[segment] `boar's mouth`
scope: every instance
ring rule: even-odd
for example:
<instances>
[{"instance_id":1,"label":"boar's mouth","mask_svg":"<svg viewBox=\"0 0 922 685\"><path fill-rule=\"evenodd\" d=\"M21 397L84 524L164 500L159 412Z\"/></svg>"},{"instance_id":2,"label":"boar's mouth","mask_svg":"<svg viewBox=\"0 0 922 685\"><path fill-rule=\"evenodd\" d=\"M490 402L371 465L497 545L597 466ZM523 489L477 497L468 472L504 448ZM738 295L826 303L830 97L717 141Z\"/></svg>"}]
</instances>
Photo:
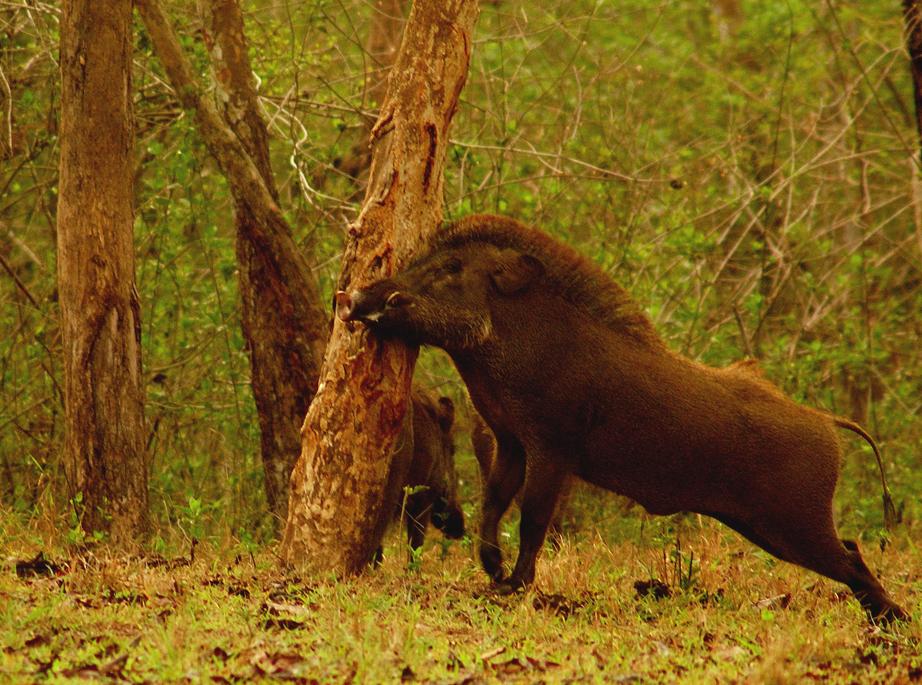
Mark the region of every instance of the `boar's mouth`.
<instances>
[{"instance_id":1,"label":"boar's mouth","mask_svg":"<svg viewBox=\"0 0 922 685\"><path fill-rule=\"evenodd\" d=\"M337 316L344 322L361 322L375 329L377 333L401 334L406 337L410 333L406 319L406 310L412 303L412 298L398 290L394 283L384 282L362 290L340 291L336 293L335 298Z\"/></svg>"},{"instance_id":2,"label":"boar's mouth","mask_svg":"<svg viewBox=\"0 0 922 685\"><path fill-rule=\"evenodd\" d=\"M383 308L375 306L374 299L365 295L360 291L354 291L350 293L343 291L338 291L335 296L337 315L344 322L360 321L366 323L378 321L383 313Z\"/></svg>"}]
</instances>

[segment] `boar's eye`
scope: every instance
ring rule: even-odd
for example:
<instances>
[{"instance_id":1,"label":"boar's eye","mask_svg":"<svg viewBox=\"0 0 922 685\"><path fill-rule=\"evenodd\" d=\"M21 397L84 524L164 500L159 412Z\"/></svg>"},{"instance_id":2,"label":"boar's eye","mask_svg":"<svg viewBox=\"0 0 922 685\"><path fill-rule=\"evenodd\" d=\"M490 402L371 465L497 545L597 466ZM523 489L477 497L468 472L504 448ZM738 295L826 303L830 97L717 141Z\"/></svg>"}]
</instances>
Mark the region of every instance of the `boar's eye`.
<instances>
[{"instance_id":1,"label":"boar's eye","mask_svg":"<svg viewBox=\"0 0 922 685\"><path fill-rule=\"evenodd\" d=\"M385 302L385 308L397 308L406 306L410 304L411 298L399 291L396 291L389 295Z\"/></svg>"},{"instance_id":2,"label":"boar's eye","mask_svg":"<svg viewBox=\"0 0 922 685\"><path fill-rule=\"evenodd\" d=\"M455 274L459 273L462 269L462 262L458 257L453 257L446 261L443 267L446 272L450 274Z\"/></svg>"}]
</instances>

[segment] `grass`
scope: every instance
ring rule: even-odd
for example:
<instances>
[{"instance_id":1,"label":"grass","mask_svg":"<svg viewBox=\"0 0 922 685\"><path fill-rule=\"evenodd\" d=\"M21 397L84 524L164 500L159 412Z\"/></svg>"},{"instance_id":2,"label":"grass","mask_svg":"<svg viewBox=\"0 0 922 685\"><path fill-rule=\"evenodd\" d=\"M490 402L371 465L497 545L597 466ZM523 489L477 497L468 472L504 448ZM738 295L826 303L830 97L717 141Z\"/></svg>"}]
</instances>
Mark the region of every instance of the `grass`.
<instances>
[{"instance_id":1,"label":"grass","mask_svg":"<svg viewBox=\"0 0 922 685\"><path fill-rule=\"evenodd\" d=\"M630 514L605 534L585 527L564 540L560 550L546 549L539 562L536 589L511 597L495 596L474 560L471 542L446 544L432 532L415 572L407 570L407 555L395 533L390 536L383 567L354 579L304 578L279 572L271 547L248 553L238 545L198 546L193 561L181 556L169 562L92 555L69 558L62 547L47 554L63 567L53 576L18 577L14 561L32 557L43 543L37 533L5 516L0 524L3 565L0 580L0 674L10 682L71 682L86 678L133 682L239 682L265 679L310 683L677 682L908 682L922 679L922 554L915 544L921 530L912 522L900 529L885 552L865 542L864 556L894 596L914 615L913 623L885 629L871 625L844 587L770 557L715 523L695 516L659 520ZM634 582L658 580L660 592L640 596ZM505 534L511 549L515 531L509 523Z\"/></svg>"}]
</instances>

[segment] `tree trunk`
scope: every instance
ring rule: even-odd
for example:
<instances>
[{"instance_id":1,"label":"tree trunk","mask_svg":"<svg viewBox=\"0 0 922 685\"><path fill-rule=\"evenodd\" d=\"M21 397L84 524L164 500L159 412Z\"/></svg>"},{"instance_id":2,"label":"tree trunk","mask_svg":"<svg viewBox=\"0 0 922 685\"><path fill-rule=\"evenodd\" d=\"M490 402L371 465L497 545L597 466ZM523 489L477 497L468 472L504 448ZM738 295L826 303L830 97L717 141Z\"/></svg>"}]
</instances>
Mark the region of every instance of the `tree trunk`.
<instances>
[{"instance_id":1,"label":"tree trunk","mask_svg":"<svg viewBox=\"0 0 922 685\"><path fill-rule=\"evenodd\" d=\"M371 21L365 50L366 60L362 110L372 108L377 111L386 96L387 78L398 52L405 22L404 15L404 0L375 0L371 9ZM356 200L367 182L367 174L371 161L371 151L367 140L375 120L369 116L359 138L350 151L337 165L340 170L353 178L357 185Z\"/></svg>"},{"instance_id":2,"label":"tree trunk","mask_svg":"<svg viewBox=\"0 0 922 685\"><path fill-rule=\"evenodd\" d=\"M274 513L283 515L287 502L287 478L300 450L300 427L319 378L319 365L328 329L327 314L321 303L318 285L292 237L291 230L279 209L269 162L265 127L259 116L245 45L242 20L236 1L216 0L211 4L213 37L218 48L211 53L221 56L216 69L228 97L224 118L205 94L157 0L135 0L157 54L182 105L194 114L200 134L226 177L237 206L237 241L244 334L250 349L253 391L260 419L267 497Z\"/></svg>"},{"instance_id":3,"label":"tree trunk","mask_svg":"<svg viewBox=\"0 0 922 685\"><path fill-rule=\"evenodd\" d=\"M287 282L272 258L261 247L259 237L263 231L245 201L238 199L235 206L236 239L243 334L250 354L252 388L260 425L265 488L270 511L282 522L286 519L290 474L300 452L300 427L316 390L328 325L316 283ZM253 161L273 199L277 202L278 196L270 164L267 129L259 111L256 90L248 55L243 19L238 0L207 0L203 5L206 27L206 37L219 87L224 117ZM311 279L310 272L300 252L296 249L287 259L302 265L296 270ZM313 320L294 316L298 311L314 311Z\"/></svg>"},{"instance_id":4,"label":"tree trunk","mask_svg":"<svg viewBox=\"0 0 922 685\"><path fill-rule=\"evenodd\" d=\"M914 219L918 252L922 257L922 181L920 171L922 167L922 13L919 6L919 0L903 0L904 23L912 78L917 132L919 148L918 157L912 167L911 186L914 208Z\"/></svg>"},{"instance_id":5,"label":"tree trunk","mask_svg":"<svg viewBox=\"0 0 922 685\"><path fill-rule=\"evenodd\" d=\"M905 30L912 78L917 130L920 149L920 160L922 160L922 13L919 9L919 0L903 0L903 9Z\"/></svg>"},{"instance_id":6,"label":"tree trunk","mask_svg":"<svg viewBox=\"0 0 922 685\"><path fill-rule=\"evenodd\" d=\"M380 541L376 529L395 440L402 427L416 352L396 342L383 342L368 335L360 326L352 328L337 320L324 358L319 389L302 429L302 452L292 476L288 516L281 551L283 562L320 571L358 573L370 562ZM471 46L471 34L477 11L476 0L416 0L410 14L397 61L389 76L388 91L372 134L372 164L363 207L356 222L350 226L339 283L342 290L394 273L441 221L444 160L448 142L448 129L467 75Z\"/></svg>"},{"instance_id":7,"label":"tree trunk","mask_svg":"<svg viewBox=\"0 0 922 685\"><path fill-rule=\"evenodd\" d=\"M105 531L116 545L129 546L147 533L149 526L146 459L144 445L144 387L141 372L139 300L134 281L132 174L133 131L131 113L132 0L65 0L61 26L61 62L60 185L57 216L57 269L64 349L65 407L64 463L69 490L76 502L82 498L82 525L87 532Z\"/></svg>"}]
</instances>

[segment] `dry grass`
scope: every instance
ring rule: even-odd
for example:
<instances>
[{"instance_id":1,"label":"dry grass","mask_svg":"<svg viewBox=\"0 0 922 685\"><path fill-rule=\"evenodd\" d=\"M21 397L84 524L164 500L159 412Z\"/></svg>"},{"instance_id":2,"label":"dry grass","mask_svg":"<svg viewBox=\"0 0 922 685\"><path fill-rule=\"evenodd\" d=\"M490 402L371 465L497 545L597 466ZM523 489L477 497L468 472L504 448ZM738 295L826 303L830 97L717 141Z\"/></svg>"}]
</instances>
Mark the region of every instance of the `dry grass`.
<instances>
[{"instance_id":1,"label":"dry grass","mask_svg":"<svg viewBox=\"0 0 922 685\"><path fill-rule=\"evenodd\" d=\"M914 623L885 630L868 624L858 605L836 584L774 560L712 522L691 517L677 522L684 570L678 573L670 557L678 553L670 525L647 520L642 531L634 515L615 534L581 533L565 541L560 551L547 550L539 563L537 589L510 598L493 595L467 543L443 545L434 534L414 572L406 569L406 555L393 537L382 569L347 581L280 574L270 549L251 556L233 548L197 550L195 562L171 568L141 560L90 555L68 561L60 549L54 558L64 566L55 576L17 578L14 561L32 556L37 548L27 529L4 522L2 553L5 567L0 578L0 673L13 682L66 682L87 677L136 682L226 682L279 679L301 682L700 682L905 682L922 679L922 578L917 527L903 528L885 553L868 544L863 547L870 566L879 571L891 592L914 614ZM663 581L671 596L639 598L633 583L653 578Z\"/></svg>"}]
</instances>

